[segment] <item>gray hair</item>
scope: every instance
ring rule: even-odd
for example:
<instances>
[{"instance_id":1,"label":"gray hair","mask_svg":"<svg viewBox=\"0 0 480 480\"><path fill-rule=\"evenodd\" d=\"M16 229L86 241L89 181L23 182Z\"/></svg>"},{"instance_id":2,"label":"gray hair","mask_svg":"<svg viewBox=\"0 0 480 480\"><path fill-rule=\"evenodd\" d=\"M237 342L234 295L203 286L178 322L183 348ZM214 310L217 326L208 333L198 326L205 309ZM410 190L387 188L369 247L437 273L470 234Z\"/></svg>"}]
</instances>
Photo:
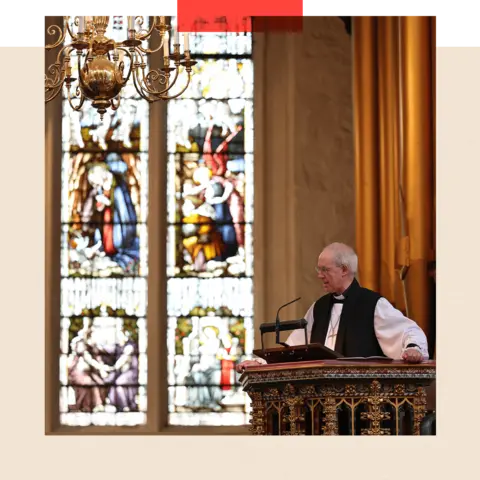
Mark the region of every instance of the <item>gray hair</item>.
<instances>
[{"instance_id":1,"label":"gray hair","mask_svg":"<svg viewBox=\"0 0 480 480\"><path fill-rule=\"evenodd\" d=\"M335 262L336 266L340 267L344 266L355 276L357 272L358 264L358 258L353 248L343 243L336 242L327 246L323 251L327 251L332 254Z\"/></svg>"}]
</instances>

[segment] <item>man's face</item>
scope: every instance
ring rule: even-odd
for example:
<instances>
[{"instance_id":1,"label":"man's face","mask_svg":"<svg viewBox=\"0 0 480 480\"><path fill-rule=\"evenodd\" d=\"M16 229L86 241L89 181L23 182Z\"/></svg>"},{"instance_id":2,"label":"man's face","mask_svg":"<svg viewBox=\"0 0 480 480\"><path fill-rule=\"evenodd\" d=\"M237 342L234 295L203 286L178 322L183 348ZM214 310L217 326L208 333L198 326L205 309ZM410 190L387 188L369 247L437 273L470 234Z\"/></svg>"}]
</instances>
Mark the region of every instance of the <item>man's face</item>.
<instances>
[{"instance_id":1,"label":"man's face","mask_svg":"<svg viewBox=\"0 0 480 480\"><path fill-rule=\"evenodd\" d=\"M339 293L343 291L345 287L345 278L347 274L347 270L345 266L339 267L336 265L332 255L327 252L322 252L318 259L317 266L317 276L322 281L324 290L329 293Z\"/></svg>"}]
</instances>

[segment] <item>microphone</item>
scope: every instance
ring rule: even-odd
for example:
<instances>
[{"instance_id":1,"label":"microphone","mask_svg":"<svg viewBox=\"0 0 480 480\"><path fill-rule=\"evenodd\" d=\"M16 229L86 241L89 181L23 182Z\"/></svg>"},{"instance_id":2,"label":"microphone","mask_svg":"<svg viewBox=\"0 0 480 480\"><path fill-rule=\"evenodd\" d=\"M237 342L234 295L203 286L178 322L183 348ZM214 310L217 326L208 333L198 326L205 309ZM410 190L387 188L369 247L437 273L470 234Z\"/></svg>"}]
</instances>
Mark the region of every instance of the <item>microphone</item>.
<instances>
[{"instance_id":1,"label":"microphone","mask_svg":"<svg viewBox=\"0 0 480 480\"><path fill-rule=\"evenodd\" d=\"M296 302L302 298L298 296L298 298L287 303L283 305L278 309L276 317L275 325L276 339L276 343L279 344L283 345L288 347L288 345L284 343L279 341L280 335L280 323L279 312L285 307L291 304Z\"/></svg>"},{"instance_id":2,"label":"microphone","mask_svg":"<svg viewBox=\"0 0 480 480\"><path fill-rule=\"evenodd\" d=\"M284 346L289 348L289 345L283 342L280 342L280 331L286 331L300 329L305 329L305 334L306 342L307 344L307 336L306 329L307 321L303 318L299 320L291 320L282 322L280 321L279 312L285 307L301 299L300 297L283 305L278 309L275 322L261 324L259 329L260 329L262 341L262 349L264 349L263 338L263 334L270 332L276 332L276 343Z\"/></svg>"}]
</instances>

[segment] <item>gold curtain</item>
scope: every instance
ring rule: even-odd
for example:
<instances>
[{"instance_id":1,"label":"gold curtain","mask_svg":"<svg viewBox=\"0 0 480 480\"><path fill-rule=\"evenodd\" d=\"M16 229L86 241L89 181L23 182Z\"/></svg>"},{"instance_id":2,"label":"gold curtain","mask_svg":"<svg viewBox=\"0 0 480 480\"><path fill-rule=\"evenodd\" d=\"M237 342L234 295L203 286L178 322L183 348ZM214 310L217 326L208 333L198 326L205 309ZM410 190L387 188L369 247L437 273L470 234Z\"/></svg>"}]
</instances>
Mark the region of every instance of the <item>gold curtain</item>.
<instances>
[{"instance_id":1,"label":"gold curtain","mask_svg":"<svg viewBox=\"0 0 480 480\"><path fill-rule=\"evenodd\" d=\"M356 172L356 245L359 258L359 277L362 285L379 292L418 323L428 336L430 331L431 315L430 309L431 287L428 272L428 262L434 259L435 227L435 17L354 17L353 24L355 164Z\"/></svg>"}]
</instances>

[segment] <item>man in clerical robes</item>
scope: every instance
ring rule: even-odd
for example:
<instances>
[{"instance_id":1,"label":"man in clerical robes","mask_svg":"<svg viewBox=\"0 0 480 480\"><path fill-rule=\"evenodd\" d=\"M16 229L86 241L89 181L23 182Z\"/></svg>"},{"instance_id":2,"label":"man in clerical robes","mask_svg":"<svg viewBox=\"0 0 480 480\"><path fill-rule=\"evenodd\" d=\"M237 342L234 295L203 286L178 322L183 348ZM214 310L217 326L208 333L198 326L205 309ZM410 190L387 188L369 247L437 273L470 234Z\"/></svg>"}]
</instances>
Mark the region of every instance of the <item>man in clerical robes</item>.
<instances>
[{"instance_id":1,"label":"man in clerical robes","mask_svg":"<svg viewBox=\"0 0 480 480\"><path fill-rule=\"evenodd\" d=\"M308 343L320 343L346 357L384 356L398 360L402 359L409 363L418 363L429 358L427 338L421 328L412 320L404 316L402 312L392 306L389 301L374 291L361 287L355 277L359 260L353 249L343 243L333 243L325 248L319 256L316 269L318 277L322 282L326 294L312 304L304 317L307 321ZM303 330L295 330L285 342L291 346L302 345L306 342ZM265 362L261 359L246 360L236 367L240 373L247 366Z\"/></svg>"},{"instance_id":2,"label":"man in clerical robes","mask_svg":"<svg viewBox=\"0 0 480 480\"><path fill-rule=\"evenodd\" d=\"M308 343L320 343L346 357L360 357L383 356L396 360L403 360L408 363L418 363L429 359L427 338L421 328L412 320L406 317L386 299L374 291L361 287L355 277L359 260L353 249L343 243L333 243L325 248L319 256L316 269L318 277L322 282L326 294L312 304L304 317L307 321ZM292 346L305 344L304 330L294 330L285 343ZM245 360L237 366L237 371L242 372L246 367L266 363L263 359ZM340 427L345 423L340 420Z\"/></svg>"}]
</instances>

